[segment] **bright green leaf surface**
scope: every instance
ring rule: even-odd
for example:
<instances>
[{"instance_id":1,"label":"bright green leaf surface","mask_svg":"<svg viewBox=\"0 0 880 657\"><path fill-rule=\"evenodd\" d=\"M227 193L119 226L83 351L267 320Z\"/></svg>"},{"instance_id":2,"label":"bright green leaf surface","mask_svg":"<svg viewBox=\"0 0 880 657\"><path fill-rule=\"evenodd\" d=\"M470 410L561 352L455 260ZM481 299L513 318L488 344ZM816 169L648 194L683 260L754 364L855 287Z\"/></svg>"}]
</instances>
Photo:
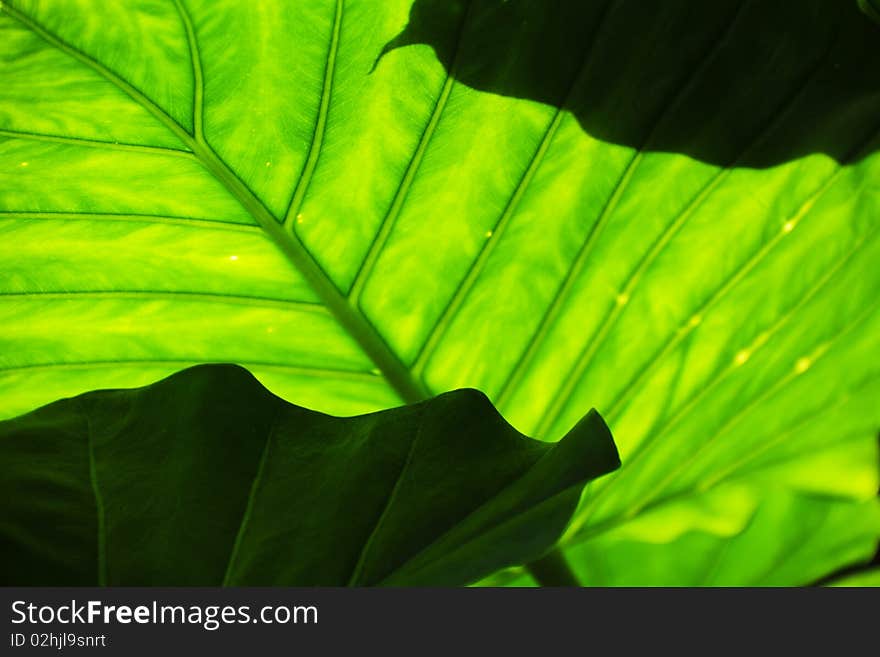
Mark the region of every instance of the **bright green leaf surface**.
<instances>
[{"instance_id":1,"label":"bright green leaf surface","mask_svg":"<svg viewBox=\"0 0 880 657\"><path fill-rule=\"evenodd\" d=\"M143 389L91 392L0 423L0 455L3 461L0 581L4 584L91 585L462 585L506 567L537 559L554 546L574 511L585 483L620 466L616 450L604 421L593 411L564 439L554 445L525 438L504 421L481 392L461 389L417 404L351 418L337 418L294 406L272 395L244 369L226 364L194 367Z\"/></svg>"},{"instance_id":2,"label":"bright green leaf surface","mask_svg":"<svg viewBox=\"0 0 880 657\"><path fill-rule=\"evenodd\" d=\"M570 549L569 556L583 584L593 586L794 586L816 581L830 570L870 558L871 552L866 548L880 530L880 513L874 503L843 505L834 500L795 493L770 485L760 490L760 498L751 490L732 484L690 501L687 505L704 511L704 522L696 522L685 532L671 536L665 530L669 517L689 512L688 508L646 515L644 520L604 532L601 536ZM511 569L480 582L484 586L535 586L534 582L523 569ZM870 586L870 576L866 574L853 581L851 585ZM778 529L790 525L790 529L781 535ZM798 525L793 524L791 518L798 518Z\"/></svg>"},{"instance_id":3,"label":"bright green leaf surface","mask_svg":"<svg viewBox=\"0 0 880 657\"><path fill-rule=\"evenodd\" d=\"M626 467L594 487L566 537L583 556L629 526L632 547L671 562L688 531L731 544L750 527L766 526L756 544L776 551L824 519L795 505L771 527L755 520L779 508L763 497L769 481L846 516L827 546L850 541L868 555L876 538L876 432L880 422L880 238L880 31L851 1L811 0L794 12L786 2L568 2L446 3L428 35L417 29L426 0L324 0L317 2L146 0L104 3L15 0L0 19L0 413L8 418L57 398L95 388L140 385L197 362L236 362L248 367L274 392L296 403L336 414L360 413L462 386L479 388L524 433L557 439L592 405L610 420ZM577 26L578 40L539 38L555 24ZM794 582L839 565L830 557Z\"/></svg>"},{"instance_id":4,"label":"bright green leaf surface","mask_svg":"<svg viewBox=\"0 0 880 657\"><path fill-rule=\"evenodd\" d=\"M580 566L578 574L586 585L684 586L798 586L818 580L829 571L871 557L871 546L880 530L880 514L873 500L859 505L844 505L828 499L796 494L770 486L763 487L759 493L735 485L720 488L711 495L695 499L692 504L721 514L710 526L694 528L669 540L658 540L666 549L658 550L652 541L650 520L642 527L637 524L604 533L601 537L571 549L572 562ZM741 528L736 515L727 515L723 506L747 503L754 508ZM663 522L663 516L659 515L653 522ZM729 496L734 502L723 500L721 496Z\"/></svg>"}]
</instances>

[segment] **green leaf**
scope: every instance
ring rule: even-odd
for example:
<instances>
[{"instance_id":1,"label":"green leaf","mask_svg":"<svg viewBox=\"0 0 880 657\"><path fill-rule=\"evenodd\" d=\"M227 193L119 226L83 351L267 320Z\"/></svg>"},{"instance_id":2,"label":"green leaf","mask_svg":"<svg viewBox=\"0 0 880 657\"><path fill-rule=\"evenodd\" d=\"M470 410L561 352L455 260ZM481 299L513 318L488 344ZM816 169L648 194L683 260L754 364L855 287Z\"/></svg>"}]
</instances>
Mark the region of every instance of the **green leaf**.
<instances>
[{"instance_id":1,"label":"green leaf","mask_svg":"<svg viewBox=\"0 0 880 657\"><path fill-rule=\"evenodd\" d=\"M875 434L880 426L880 238L880 41L877 27L851 1L806 0L794 11L784 2L595 0L434 2L405 0L240 1L148 0L114 3L14 0L0 16L0 411L9 418L54 399L97 388L142 385L196 362L237 362L284 399L334 414L360 414L465 386L482 389L519 431L553 441L594 405L609 420L626 467L592 487L563 541L577 547L652 514L669 513L663 536L699 531L728 540L746 531L748 513L720 528L700 513L704 493L713 491L734 508L742 486L760 506L768 479L793 495L819 497L855 519L845 528L866 550L877 540L871 513L858 513L878 490ZM763 545L780 548L819 520L794 506ZM674 545L638 534L660 563ZM832 559L812 570L837 568Z\"/></svg>"},{"instance_id":2,"label":"green leaf","mask_svg":"<svg viewBox=\"0 0 880 657\"><path fill-rule=\"evenodd\" d=\"M610 530L582 543L569 552L572 563L579 565L578 574L585 586L623 585L654 586L796 586L814 582L830 571L869 559L876 549L876 537L880 527L880 511L874 499L860 504L845 505L836 500L795 493L777 486L750 487L730 484L691 501L691 506L702 509L704 519L685 532L664 533L656 528L675 513L646 514L638 523ZM675 512L680 516L685 510L680 506ZM780 535L779 527L787 530Z\"/></svg>"},{"instance_id":3,"label":"green leaf","mask_svg":"<svg viewBox=\"0 0 880 657\"><path fill-rule=\"evenodd\" d=\"M644 514L638 521L604 531L570 549L567 554L584 586L795 586L817 581L830 570L870 559L875 550L874 538L880 529L880 511L874 501L845 505L837 500L796 493L771 485L756 487L731 484L678 505ZM479 583L484 586L534 586L526 570L507 569ZM795 517L800 523L780 536L778 531ZM685 528L680 518L689 511L692 515L690 525Z\"/></svg>"},{"instance_id":4,"label":"green leaf","mask_svg":"<svg viewBox=\"0 0 880 657\"><path fill-rule=\"evenodd\" d=\"M880 587L880 568L876 568L848 576L842 577L829 583L827 586L836 587Z\"/></svg>"},{"instance_id":5,"label":"green leaf","mask_svg":"<svg viewBox=\"0 0 880 657\"><path fill-rule=\"evenodd\" d=\"M0 492L2 503L3 584L92 585L462 585L505 567L535 560L553 547L573 513L585 483L620 466L612 438L598 414L592 411L559 443L552 445L523 437L501 418L484 395L471 389L451 392L422 403L351 418L336 418L291 405L271 394L244 369L226 364L194 367L143 389L91 392L0 423L0 457L5 467Z\"/></svg>"},{"instance_id":6,"label":"green leaf","mask_svg":"<svg viewBox=\"0 0 880 657\"><path fill-rule=\"evenodd\" d=\"M879 23L880 23L880 3L876 0L858 0L859 7L871 18Z\"/></svg>"}]
</instances>

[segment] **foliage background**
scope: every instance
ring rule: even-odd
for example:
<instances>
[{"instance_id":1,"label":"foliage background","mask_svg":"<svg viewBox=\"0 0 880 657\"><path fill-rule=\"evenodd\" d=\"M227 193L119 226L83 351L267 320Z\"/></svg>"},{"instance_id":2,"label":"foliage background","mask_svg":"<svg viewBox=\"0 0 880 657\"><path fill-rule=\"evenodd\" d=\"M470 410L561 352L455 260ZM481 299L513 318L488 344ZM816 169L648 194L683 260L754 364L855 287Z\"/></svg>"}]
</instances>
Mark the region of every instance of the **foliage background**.
<instances>
[{"instance_id":1,"label":"foliage background","mask_svg":"<svg viewBox=\"0 0 880 657\"><path fill-rule=\"evenodd\" d=\"M0 27L0 410L5 418L94 387L137 386L198 362L241 362L286 400L340 415L385 408L431 393L469 385L483 390L523 433L555 440L593 405L608 418L624 461L622 472L591 487L564 543L585 584L801 584L873 553L880 530L877 469L880 218L880 50L877 27L852 3L827 0L788 2L577 2L342 0L252 3L148 0L103 3L23 0L4 4Z\"/></svg>"}]
</instances>

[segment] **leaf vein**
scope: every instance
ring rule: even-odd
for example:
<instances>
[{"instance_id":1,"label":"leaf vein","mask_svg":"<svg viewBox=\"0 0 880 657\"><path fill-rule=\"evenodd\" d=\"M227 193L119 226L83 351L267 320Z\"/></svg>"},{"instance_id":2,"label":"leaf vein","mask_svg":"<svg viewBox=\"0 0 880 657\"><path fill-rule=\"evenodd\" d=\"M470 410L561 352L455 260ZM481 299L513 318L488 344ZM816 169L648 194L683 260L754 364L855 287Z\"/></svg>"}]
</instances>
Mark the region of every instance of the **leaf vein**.
<instances>
[{"instance_id":1,"label":"leaf vein","mask_svg":"<svg viewBox=\"0 0 880 657\"><path fill-rule=\"evenodd\" d=\"M147 359L127 359L93 360L66 362L37 363L18 365L0 366L0 375L22 371L56 369L89 369L112 368L123 366L147 365L171 368L187 367L199 364L229 362L224 359L168 359L151 358ZM367 381L376 381L380 379L372 371L336 369L327 367L316 367L255 361L247 361L238 363L248 369L254 368L282 370L297 375L318 378L327 378L333 380L343 379Z\"/></svg>"},{"instance_id":2,"label":"leaf vein","mask_svg":"<svg viewBox=\"0 0 880 657\"><path fill-rule=\"evenodd\" d=\"M185 31L187 41L190 52L193 80L193 135L198 140L203 140L204 128L203 114L204 110L204 89L203 70L201 60L201 56L192 18L181 0L173 0Z\"/></svg>"},{"instance_id":3,"label":"leaf vein","mask_svg":"<svg viewBox=\"0 0 880 657\"><path fill-rule=\"evenodd\" d=\"M780 231L739 266L724 280L690 316L703 315L731 291L766 257L770 254L777 245L783 242L786 233ZM624 404L630 401L638 383L651 373L668 353L684 340L697 327L685 326L679 331L672 333L667 341L639 372L630 380L609 407L608 416L613 417ZM798 212L790 218L788 222L799 222L808 216L818 202L832 187L845 170L845 166L840 166L801 206ZM876 129L852 152L857 153L873 140L880 136Z\"/></svg>"},{"instance_id":4,"label":"leaf vein","mask_svg":"<svg viewBox=\"0 0 880 657\"><path fill-rule=\"evenodd\" d=\"M734 466L729 468L725 474L700 487L693 485L672 493L660 494L629 514L621 514L587 527L585 522L579 521L571 525L560 542L566 545L572 545L584 542L633 521L640 516L672 503L715 490L723 485L734 482L746 482L758 469L745 467L762 453L767 451L819 417L842 407L850 398L878 380L880 376L874 376L868 380L841 394L830 406L821 405L815 410L805 415L764 443L759 449L743 458ZM851 433L839 439L838 443L842 444L873 435L873 429L867 428ZM781 465L791 460L802 458L799 454L773 460L775 465ZM613 482L610 479L602 491L606 490Z\"/></svg>"},{"instance_id":5,"label":"leaf vein","mask_svg":"<svg viewBox=\"0 0 880 657\"><path fill-rule=\"evenodd\" d=\"M636 516L658 499L664 489L710 445L716 443L718 437L726 434L754 408L762 402L770 398L801 374L793 368L771 385L765 388L762 393L742 406L721 425L708 439L704 441L685 459L676 463L658 483L652 486L653 494L646 495L643 502L630 509L624 516L628 519ZM880 300L871 304L852 321L847 323L844 327L829 339L824 341L820 350L813 358L814 364L826 356L842 337L860 325L862 321L880 306ZM631 455L627 462L631 472L634 461L646 453L648 446L657 444L657 437L668 429L668 421L664 426L652 433L652 439ZM574 533L587 524L593 512L582 515L571 524L570 532ZM594 512L597 507L598 501L604 498L608 491L613 488L613 482L609 482L594 498L591 505Z\"/></svg>"},{"instance_id":6,"label":"leaf vein","mask_svg":"<svg viewBox=\"0 0 880 657\"><path fill-rule=\"evenodd\" d=\"M0 137L29 141L35 141L61 144L87 148L141 153L151 155L171 156L194 160L196 156L190 151L168 147L104 141L80 137L74 137L53 135L29 132L20 130L0 129Z\"/></svg>"},{"instance_id":7,"label":"leaf vein","mask_svg":"<svg viewBox=\"0 0 880 657\"><path fill-rule=\"evenodd\" d=\"M414 402L425 398L428 392L422 384L414 378L370 322L350 305L324 270L293 232L286 231L261 200L206 141L195 138L155 103L127 81L90 56L58 38L29 17L4 3L0 7L46 41L96 72L140 104L190 148L208 172L215 177L254 219L279 249L302 274L341 325L383 373L389 384L405 402Z\"/></svg>"},{"instance_id":8,"label":"leaf vein","mask_svg":"<svg viewBox=\"0 0 880 657\"><path fill-rule=\"evenodd\" d=\"M336 6L331 41L329 46L322 92L307 159L292 196L284 220L284 226L291 232L295 232L295 225L294 220L300 212L320 157L328 119L341 32L341 27L344 8L344 0L336 0Z\"/></svg>"},{"instance_id":9,"label":"leaf vein","mask_svg":"<svg viewBox=\"0 0 880 657\"><path fill-rule=\"evenodd\" d=\"M523 174L515 187L498 220L494 225L486 241L462 282L458 286L416 357L413 367L414 376L421 377L430 359L469 296L493 252L516 213L520 203L543 161L564 118L565 107L570 103L571 96L589 67L599 35L615 2L611 0L604 8L582 57L579 69L574 75L560 106L555 113Z\"/></svg>"},{"instance_id":10,"label":"leaf vein","mask_svg":"<svg viewBox=\"0 0 880 657\"><path fill-rule=\"evenodd\" d=\"M357 586L363 572L369 552L385 521L397 497L403 481L410 467L422 431L426 409L423 409L415 434L408 450L407 455L395 481L388 498L371 531L361 548L354 568L346 583L348 587Z\"/></svg>"},{"instance_id":11,"label":"leaf vein","mask_svg":"<svg viewBox=\"0 0 880 657\"><path fill-rule=\"evenodd\" d=\"M655 138L666 117L675 110L695 84L716 58L738 24L748 0L738 6L734 15L727 23L721 34L712 40L708 51L681 87L677 89L654 119L653 124L644 140L627 165L596 220L592 225L562 282L544 313L537 328L498 394L498 407L505 406L513 392L527 372L528 368L546 341L549 334L589 259L606 225L626 191L647 149Z\"/></svg>"},{"instance_id":12,"label":"leaf vein","mask_svg":"<svg viewBox=\"0 0 880 657\"><path fill-rule=\"evenodd\" d=\"M85 423L90 486L94 497L95 504L97 533L96 542L98 586L108 586L106 513L103 498L97 481L97 466L94 451L94 445L89 414L81 403L76 406L78 407Z\"/></svg>"},{"instance_id":13,"label":"leaf vein","mask_svg":"<svg viewBox=\"0 0 880 657\"><path fill-rule=\"evenodd\" d=\"M724 180L733 172L734 167L765 141L785 120L809 87L810 83L821 68L821 60L781 105L781 111L773 113L774 118L735 159L732 164L719 170L662 232L629 275L620 294L629 300L633 297L645 273L659 258L675 237ZM568 402L590 366L591 362L626 309L626 305L615 303L610 304L598 328L586 343L564 378L563 386L548 407L539 425L541 431L546 432Z\"/></svg>"},{"instance_id":14,"label":"leaf vein","mask_svg":"<svg viewBox=\"0 0 880 657\"><path fill-rule=\"evenodd\" d=\"M391 204L359 267L347 296L351 304L362 311L361 304L364 289L384 249L400 215L422 161L446 108L455 81L454 76L457 68L461 42L472 4L470 0L460 26L452 62L429 120L422 134L405 172L392 198Z\"/></svg>"},{"instance_id":15,"label":"leaf vein","mask_svg":"<svg viewBox=\"0 0 880 657\"><path fill-rule=\"evenodd\" d=\"M325 314L327 308L317 303L297 300L223 293L182 291L142 290L74 290L6 291L0 290L0 299L43 300L61 301L89 299L111 299L180 300L199 302L239 304L260 307L273 307L305 312Z\"/></svg>"},{"instance_id":16,"label":"leaf vein","mask_svg":"<svg viewBox=\"0 0 880 657\"><path fill-rule=\"evenodd\" d=\"M255 225L227 221L203 219L190 217L154 215L145 214L85 212L15 211L0 211L0 221L5 220L64 221L99 221L146 224L151 225L174 225L192 229L209 230L263 234L262 228Z\"/></svg>"}]
</instances>

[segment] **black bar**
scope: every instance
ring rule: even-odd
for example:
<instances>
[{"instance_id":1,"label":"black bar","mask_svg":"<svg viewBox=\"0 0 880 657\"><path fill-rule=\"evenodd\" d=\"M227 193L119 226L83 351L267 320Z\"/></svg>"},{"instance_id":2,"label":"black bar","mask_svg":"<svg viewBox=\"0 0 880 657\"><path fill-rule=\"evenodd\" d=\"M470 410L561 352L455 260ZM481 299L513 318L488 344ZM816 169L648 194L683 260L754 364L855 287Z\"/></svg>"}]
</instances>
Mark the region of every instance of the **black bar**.
<instances>
[{"instance_id":1,"label":"black bar","mask_svg":"<svg viewBox=\"0 0 880 657\"><path fill-rule=\"evenodd\" d=\"M652 654L692 647L707 655L736 648L762 651L772 644L787 652L801 646L830 654L861 654L874 631L877 593L869 589L437 589L326 589L286 588L224 589L200 588L0 588L4 622L0 654L69 652L109 655L138 655L267 654L419 654L444 650L453 654L502 653L548 655L565 650L567 655L609 651L613 654ZM139 622L163 607L183 606L191 615L191 622ZM17 622L31 613L48 621L59 611L64 621L78 606L83 623ZM265 620L241 621L238 608L246 605L251 616L264 614ZM221 622L224 605L236 609L233 622ZM90 600L99 603L93 623L86 622ZM120 613L120 604L132 609Z\"/></svg>"}]
</instances>

